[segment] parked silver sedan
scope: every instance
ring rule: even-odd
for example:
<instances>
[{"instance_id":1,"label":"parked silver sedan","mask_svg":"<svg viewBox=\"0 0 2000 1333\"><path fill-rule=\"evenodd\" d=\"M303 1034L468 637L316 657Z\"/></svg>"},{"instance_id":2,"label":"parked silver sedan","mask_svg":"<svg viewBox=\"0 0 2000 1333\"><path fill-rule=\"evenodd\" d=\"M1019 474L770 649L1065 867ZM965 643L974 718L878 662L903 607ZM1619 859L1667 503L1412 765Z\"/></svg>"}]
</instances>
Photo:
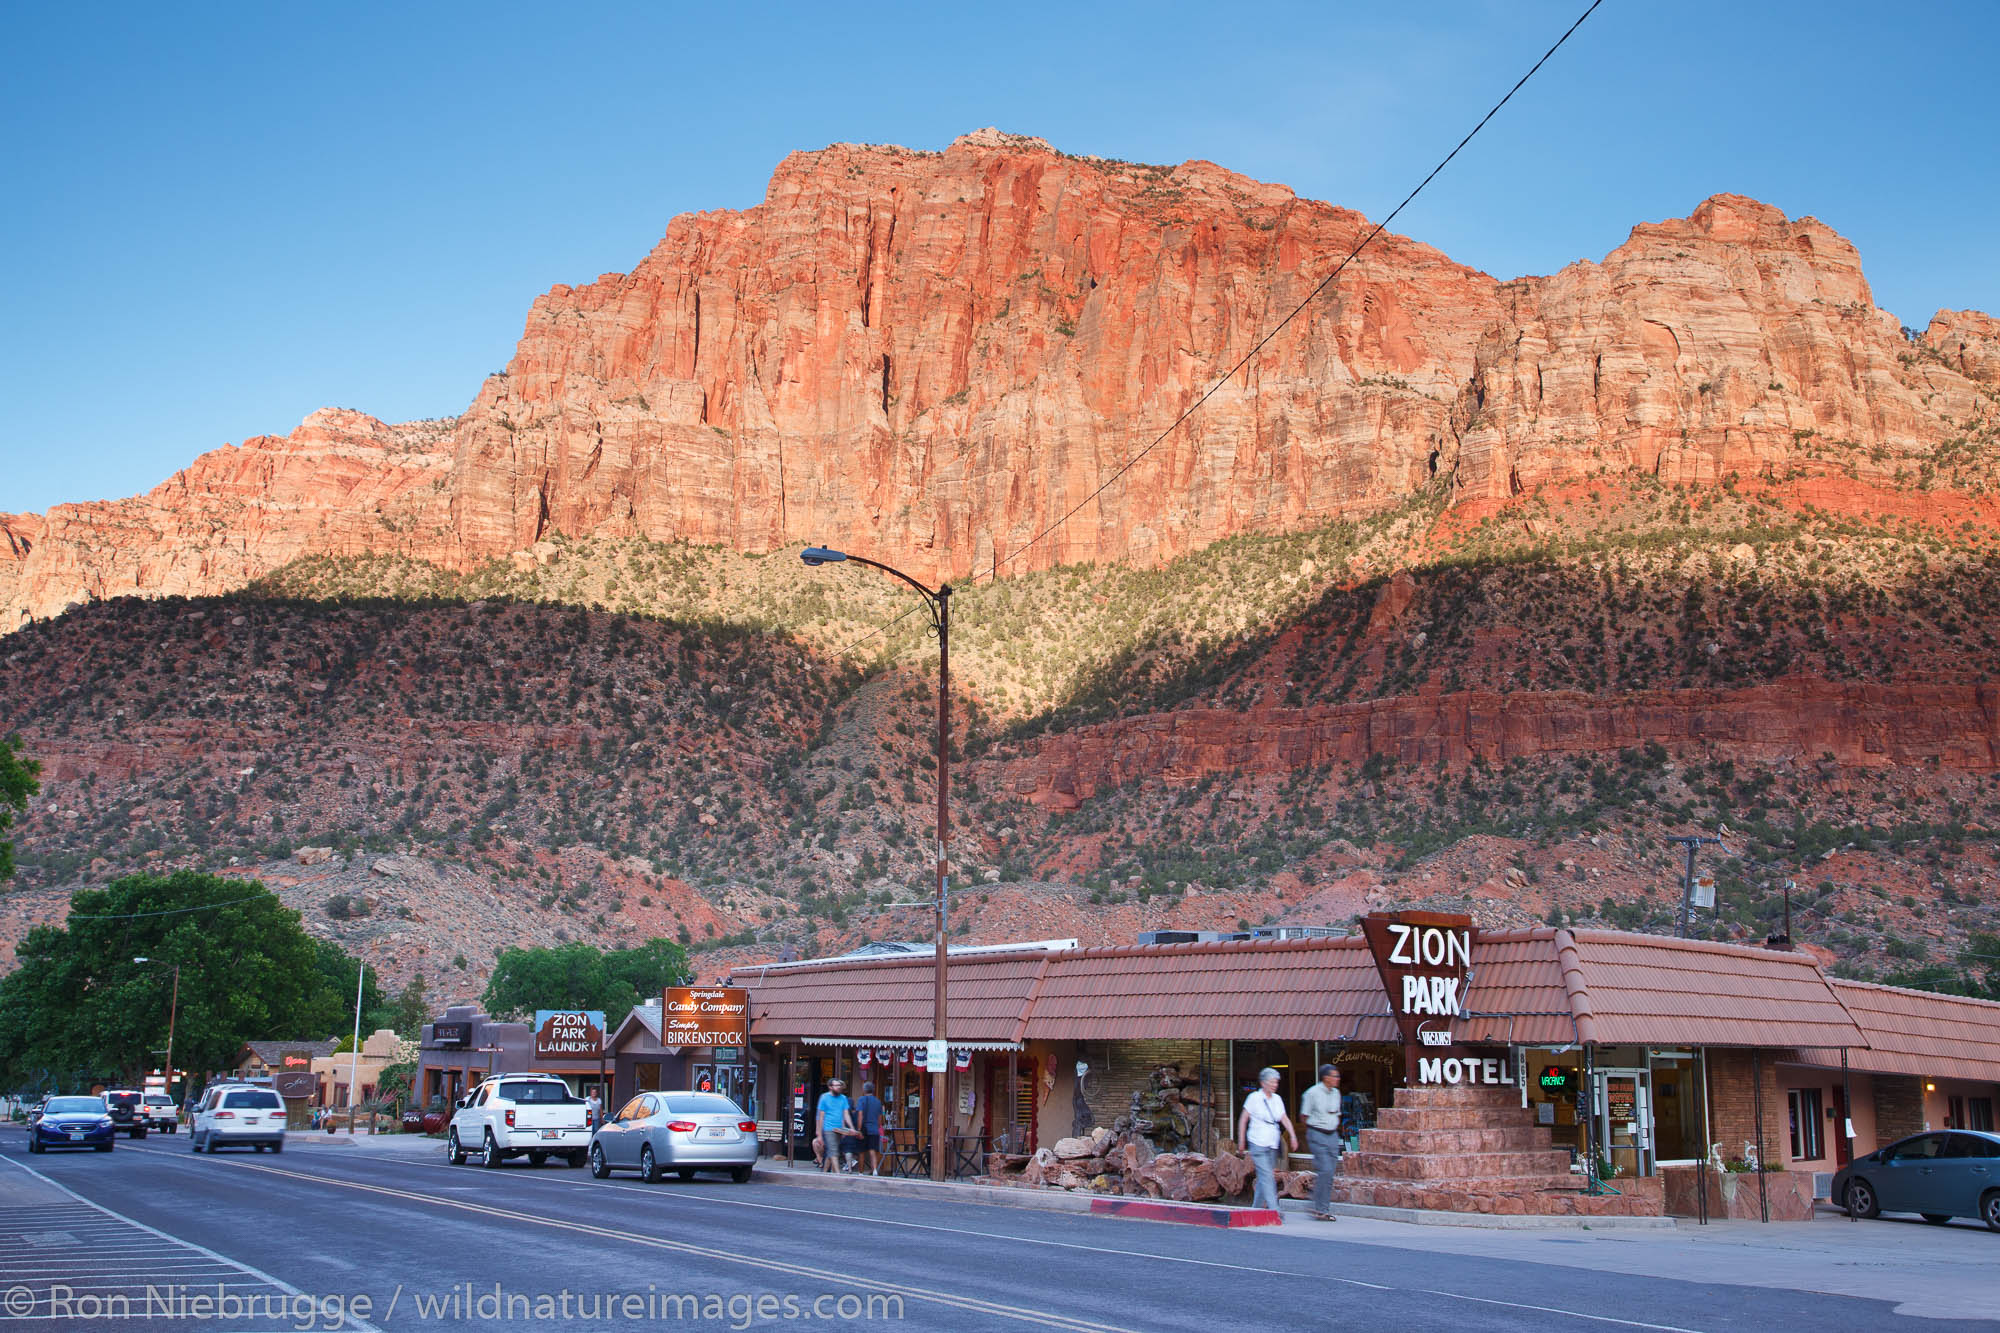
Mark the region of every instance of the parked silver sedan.
<instances>
[{"instance_id":1,"label":"parked silver sedan","mask_svg":"<svg viewBox=\"0 0 2000 1333\"><path fill-rule=\"evenodd\" d=\"M699 1170L727 1171L738 1184L749 1181L759 1150L756 1123L727 1096L696 1092L649 1092L635 1096L594 1133L589 1151L590 1170L600 1180L616 1169L634 1169L646 1182L656 1182L669 1170L688 1181Z\"/></svg>"}]
</instances>

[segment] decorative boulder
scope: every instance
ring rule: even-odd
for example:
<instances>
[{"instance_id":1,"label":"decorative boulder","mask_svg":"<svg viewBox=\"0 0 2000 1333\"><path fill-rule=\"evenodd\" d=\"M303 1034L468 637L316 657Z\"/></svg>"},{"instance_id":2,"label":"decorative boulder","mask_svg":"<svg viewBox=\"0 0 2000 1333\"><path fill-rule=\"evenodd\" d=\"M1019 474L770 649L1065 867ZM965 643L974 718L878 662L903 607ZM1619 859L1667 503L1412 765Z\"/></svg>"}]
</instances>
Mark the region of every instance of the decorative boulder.
<instances>
[{"instance_id":1,"label":"decorative boulder","mask_svg":"<svg viewBox=\"0 0 2000 1333\"><path fill-rule=\"evenodd\" d=\"M1082 1137L1065 1137L1057 1141L1053 1147L1053 1154L1058 1159L1066 1161L1085 1159L1098 1155L1090 1139Z\"/></svg>"},{"instance_id":2,"label":"decorative boulder","mask_svg":"<svg viewBox=\"0 0 2000 1333\"><path fill-rule=\"evenodd\" d=\"M1254 1167L1246 1157L1235 1153L1223 1152L1212 1159L1210 1166L1224 1196L1236 1196L1245 1192L1254 1176Z\"/></svg>"}]
</instances>

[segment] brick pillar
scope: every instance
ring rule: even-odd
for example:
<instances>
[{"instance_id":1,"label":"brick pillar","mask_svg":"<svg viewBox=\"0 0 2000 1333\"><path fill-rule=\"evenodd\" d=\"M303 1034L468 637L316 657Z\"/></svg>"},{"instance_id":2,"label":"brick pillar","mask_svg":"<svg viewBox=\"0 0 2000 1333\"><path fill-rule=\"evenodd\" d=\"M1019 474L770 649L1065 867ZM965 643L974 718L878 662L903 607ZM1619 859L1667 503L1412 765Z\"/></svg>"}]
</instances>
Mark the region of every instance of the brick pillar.
<instances>
[{"instance_id":1,"label":"brick pillar","mask_svg":"<svg viewBox=\"0 0 2000 1333\"><path fill-rule=\"evenodd\" d=\"M1771 1052L1762 1053L1761 1090L1763 1105L1763 1134L1760 1141L1756 1132L1758 1087L1753 1086L1754 1063L1751 1051L1709 1049L1707 1056L1709 1076L1709 1118L1711 1142L1721 1143L1725 1161L1741 1158L1747 1142L1758 1141L1760 1159L1767 1163L1784 1163L1788 1153L1787 1102L1778 1082L1775 1055Z\"/></svg>"},{"instance_id":2,"label":"brick pillar","mask_svg":"<svg viewBox=\"0 0 2000 1333\"><path fill-rule=\"evenodd\" d=\"M1876 1127L1876 1141L1878 1145L1886 1144L1902 1137L1921 1132L1923 1128L1923 1103L1922 1080L1916 1077L1875 1074L1872 1080Z\"/></svg>"}]
</instances>

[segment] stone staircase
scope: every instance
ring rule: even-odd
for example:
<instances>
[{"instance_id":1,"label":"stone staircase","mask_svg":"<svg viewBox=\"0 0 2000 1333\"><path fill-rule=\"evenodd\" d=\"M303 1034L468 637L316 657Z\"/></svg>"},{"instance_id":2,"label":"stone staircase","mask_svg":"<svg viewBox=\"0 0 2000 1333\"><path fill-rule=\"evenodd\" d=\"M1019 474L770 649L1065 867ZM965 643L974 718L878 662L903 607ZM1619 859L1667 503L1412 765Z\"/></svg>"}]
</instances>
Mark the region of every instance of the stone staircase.
<instances>
[{"instance_id":1,"label":"stone staircase","mask_svg":"<svg viewBox=\"0 0 2000 1333\"><path fill-rule=\"evenodd\" d=\"M1534 1123L1533 1112L1519 1104L1519 1092L1496 1087L1406 1087L1395 1092L1393 1106L1380 1110L1377 1127L1361 1131L1359 1150L1346 1154L1332 1190L1335 1201L1406 1208L1519 1215L1661 1216L1665 1202L1657 1178L1614 1181L1621 1194L1584 1194L1582 1177L1571 1174L1569 1151L1553 1147L1550 1130Z\"/></svg>"}]
</instances>

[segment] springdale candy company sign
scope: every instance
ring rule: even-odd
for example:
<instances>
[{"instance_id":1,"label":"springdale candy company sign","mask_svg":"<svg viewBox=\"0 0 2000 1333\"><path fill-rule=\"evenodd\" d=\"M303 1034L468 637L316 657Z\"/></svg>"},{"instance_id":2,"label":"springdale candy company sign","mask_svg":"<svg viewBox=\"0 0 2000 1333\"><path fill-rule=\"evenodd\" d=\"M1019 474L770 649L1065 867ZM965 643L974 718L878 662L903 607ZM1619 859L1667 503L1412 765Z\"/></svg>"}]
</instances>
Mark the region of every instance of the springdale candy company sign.
<instances>
[{"instance_id":1,"label":"springdale candy company sign","mask_svg":"<svg viewBox=\"0 0 2000 1333\"><path fill-rule=\"evenodd\" d=\"M1457 1044L1452 1024L1462 1015L1471 971L1471 952L1475 928L1469 916L1445 913L1409 912L1368 915L1361 922L1405 1047L1408 1078L1420 1084L1514 1084L1510 1060L1479 1054Z\"/></svg>"},{"instance_id":2,"label":"springdale candy company sign","mask_svg":"<svg viewBox=\"0 0 2000 1333\"><path fill-rule=\"evenodd\" d=\"M669 987L664 990L661 1044L667 1046L737 1046L747 1044L748 993L744 988L711 986L707 987Z\"/></svg>"}]
</instances>

